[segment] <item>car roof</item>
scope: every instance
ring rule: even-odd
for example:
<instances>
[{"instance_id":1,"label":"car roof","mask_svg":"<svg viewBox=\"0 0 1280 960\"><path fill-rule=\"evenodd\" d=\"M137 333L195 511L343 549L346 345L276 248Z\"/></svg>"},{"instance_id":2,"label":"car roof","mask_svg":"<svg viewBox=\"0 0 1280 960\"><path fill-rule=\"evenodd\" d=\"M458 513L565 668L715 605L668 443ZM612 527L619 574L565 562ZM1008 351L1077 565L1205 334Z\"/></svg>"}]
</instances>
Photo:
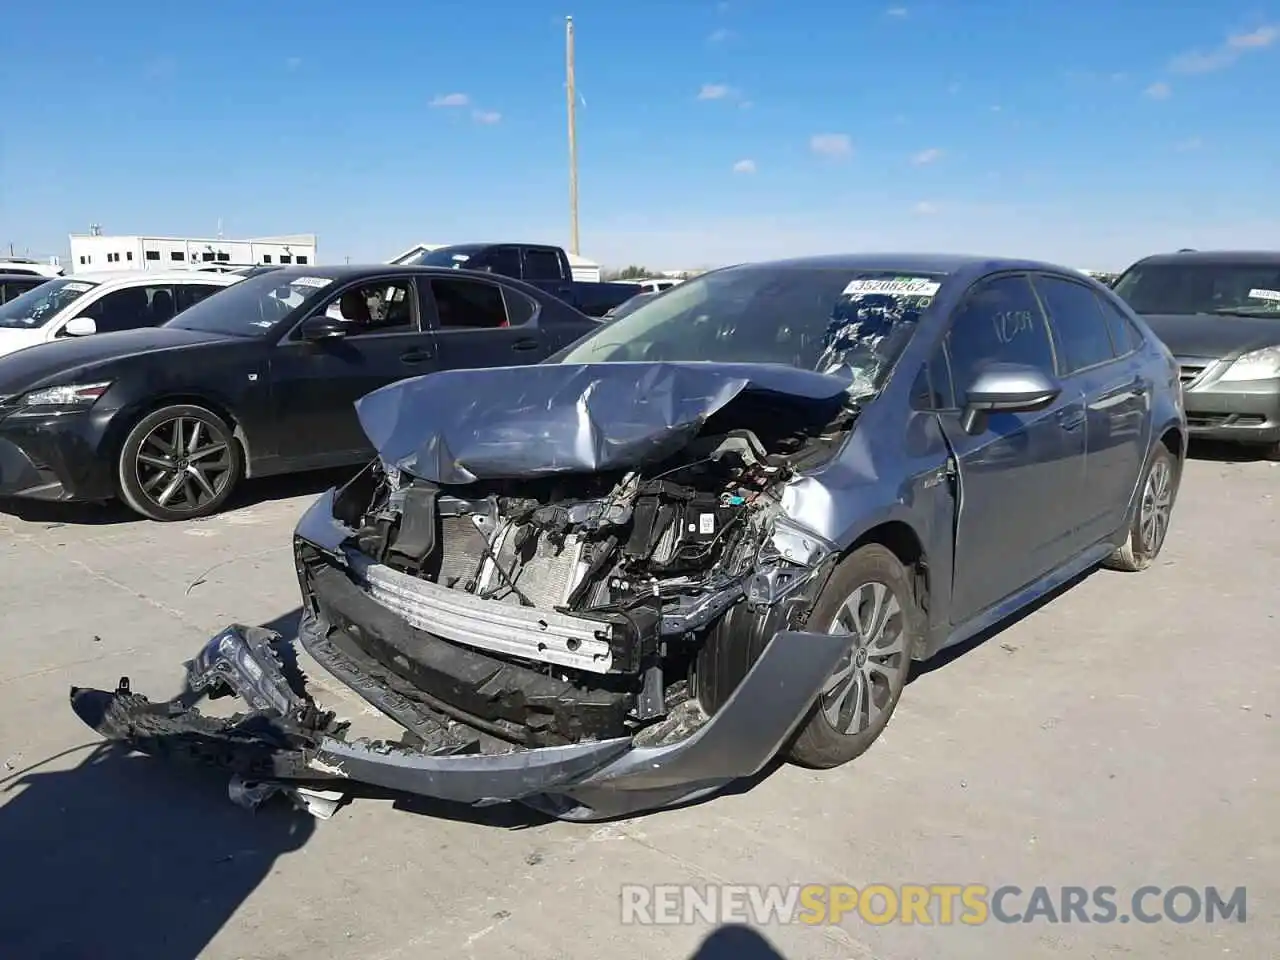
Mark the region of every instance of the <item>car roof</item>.
<instances>
[{"instance_id":1,"label":"car roof","mask_svg":"<svg viewBox=\"0 0 1280 960\"><path fill-rule=\"evenodd\" d=\"M60 278L56 277L52 277L40 274L24 273L13 273L0 269L0 281L4 282L17 281L37 281L41 283Z\"/></svg>"},{"instance_id":2,"label":"car roof","mask_svg":"<svg viewBox=\"0 0 1280 960\"><path fill-rule=\"evenodd\" d=\"M291 277L311 277L328 279L337 282L368 278L373 279L410 274L453 276L464 274L474 276L493 277L497 275L444 266L426 266L407 264L374 263L370 264L352 264L317 266L300 266L294 265L277 267L271 274L286 284ZM501 277L507 281L515 278Z\"/></svg>"},{"instance_id":3,"label":"car roof","mask_svg":"<svg viewBox=\"0 0 1280 960\"><path fill-rule=\"evenodd\" d=\"M810 256L779 260L743 263L727 269L765 266L780 268L822 268L856 270L886 270L945 275L962 273L976 275L1003 270L1044 270L1081 276L1080 270L1059 264L1028 259L994 256L942 253L888 253L853 253Z\"/></svg>"},{"instance_id":4,"label":"car roof","mask_svg":"<svg viewBox=\"0 0 1280 960\"><path fill-rule=\"evenodd\" d=\"M50 279L61 279L122 287L158 283L190 283L194 281L216 285L226 285L243 279L241 276L210 272L203 273L189 270L173 271L135 271L98 271L75 274L64 277Z\"/></svg>"},{"instance_id":5,"label":"car roof","mask_svg":"<svg viewBox=\"0 0 1280 960\"><path fill-rule=\"evenodd\" d=\"M1203 264L1257 265L1272 266L1280 265L1280 251L1242 250L1213 250L1209 251L1186 250L1177 252L1157 254L1146 257L1137 262L1144 264L1194 263Z\"/></svg>"}]
</instances>

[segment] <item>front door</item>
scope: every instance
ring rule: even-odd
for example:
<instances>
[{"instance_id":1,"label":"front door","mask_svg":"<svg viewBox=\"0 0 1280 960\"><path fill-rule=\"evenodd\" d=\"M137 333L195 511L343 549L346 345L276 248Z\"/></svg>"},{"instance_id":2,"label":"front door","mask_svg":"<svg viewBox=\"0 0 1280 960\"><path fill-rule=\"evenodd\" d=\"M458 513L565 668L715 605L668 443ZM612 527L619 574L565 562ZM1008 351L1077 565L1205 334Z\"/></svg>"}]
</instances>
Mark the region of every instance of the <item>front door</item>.
<instances>
[{"instance_id":1,"label":"front door","mask_svg":"<svg viewBox=\"0 0 1280 960\"><path fill-rule=\"evenodd\" d=\"M1049 407L1030 413L996 413L983 417L972 434L963 430L958 413L940 418L958 468L960 495L953 580L952 623L960 623L1004 599L1065 561L1072 554L1071 531L1076 523L1085 467L1085 411L1082 393L1065 383L1061 395ZM1056 376L1054 352L1046 320L1026 275L1008 275L984 281L969 293L957 312L944 342L959 407L963 407L965 391L986 364L1001 362L1032 365L1051 377Z\"/></svg>"},{"instance_id":2,"label":"front door","mask_svg":"<svg viewBox=\"0 0 1280 960\"><path fill-rule=\"evenodd\" d=\"M433 304L432 316L435 326L442 369L456 369L535 364L549 355L555 347L538 326L538 303L519 290L496 281L476 278L431 276L420 278L419 283L424 302Z\"/></svg>"},{"instance_id":3,"label":"front door","mask_svg":"<svg viewBox=\"0 0 1280 960\"><path fill-rule=\"evenodd\" d=\"M312 343L303 340L297 328L281 341L272 355L271 374L279 456L299 469L355 462L372 456L372 448L359 423L354 406L356 400L384 385L431 372L439 367L432 333L422 328L416 286L411 277L393 277L349 284L308 315L326 315L343 321L349 329L343 338Z\"/></svg>"}]
</instances>

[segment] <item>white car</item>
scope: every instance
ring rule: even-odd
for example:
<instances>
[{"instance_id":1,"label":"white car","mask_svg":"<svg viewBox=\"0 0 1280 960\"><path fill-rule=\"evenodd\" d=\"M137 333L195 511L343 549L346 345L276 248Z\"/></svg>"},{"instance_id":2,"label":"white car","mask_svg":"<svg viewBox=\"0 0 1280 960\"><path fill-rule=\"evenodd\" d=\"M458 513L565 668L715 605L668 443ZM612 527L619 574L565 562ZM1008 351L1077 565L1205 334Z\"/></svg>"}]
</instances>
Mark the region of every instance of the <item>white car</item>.
<instances>
[{"instance_id":1,"label":"white car","mask_svg":"<svg viewBox=\"0 0 1280 960\"><path fill-rule=\"evenodd\" d=\"M58 265L40 262L30 258L22 257L0 257L0 273L55 277L63 275L63 268Z\"/></svg>"},{"instance_id":2,"label":"white car","mask_svg":"<svg viewBox=\"0 0 1280 960\"><path fill-rule=\"evenodd\" d=\"M622 282L634 283L643 293L659 293L678 285L684 281L677 278L667 278L659 277L657 278L644 278Z\"/></svg>"},{"instance_id":3,"label":"white car","mask_svg":"<svg viewBox=\"0 0 1280 960\"><path fill-rule=\"evenodd\" d=\"M127 273L98 273L55 278L0 306L0 357L23 348L69 336L81 336L161 325L183 310L243 278L233 273L201 273L189 271L157 273L131 271Z\"/></svg>"}]
</instances>

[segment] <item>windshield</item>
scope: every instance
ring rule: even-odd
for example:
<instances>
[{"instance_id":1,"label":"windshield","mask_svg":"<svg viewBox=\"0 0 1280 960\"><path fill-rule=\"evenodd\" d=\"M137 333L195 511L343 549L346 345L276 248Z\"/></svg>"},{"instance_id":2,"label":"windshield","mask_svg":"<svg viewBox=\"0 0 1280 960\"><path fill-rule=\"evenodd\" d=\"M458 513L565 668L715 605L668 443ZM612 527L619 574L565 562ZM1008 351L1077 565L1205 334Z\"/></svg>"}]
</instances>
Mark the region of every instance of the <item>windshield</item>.
<instances>
[{"instance_id":1,"label":"windshield","mask_svg":"<svg viewBox=\"0 0 1280 960\"><path fill-rule=\"evenodd\" d=\"M65 278L57 278L37 286L0 307L0 328L33 329L41 327L67 306L98 284L94 282Z\"/></svg>"},{"instance_id":2,"label":"windshield","mask_svg":"<svg viewBox=\"0 0 1280 960\"><path fill-rule=\"evenodd\" d=\"M828 267L747 266L719 270L680 284L584 339L558 359L562 363L645 361L700 361L781 363L847 378L851 395L864 399L878 392L942 283L943 276L885 270L861 271Z\"/></svg>"},{"instance_id":3,"label":"windshield","mask_svg":"<svg viewBox=\"0 0 1280 960\"><path fill-rule=\"evenodd\" d=\"M1115 283L1114 289L1138 314L1238 314L1252 316L1280 316L1280 264L1166 263L1133 266Z\"/></svg>"},{"instance_id":4,"label":"windshield","mask_svg":"<svg viewBox=\"0 0 1280 960\"><path fill-rule=\"evenodd\" d=\"M331 278L271 271L235 282L177 315L165 326L243 337L259 337L267 335L272 328L296 309L319 295L333 282Z\"/></svg>"},{"instance_id":5,"label":"windshield","mask_svg":"<svg viewBox=\"0 0 1280 960\"><path fill-rule=\"evenodd\" d=\"M466 244L441 247L423 253L412 261L413 265L443 267L459 269L465 268L470 257L482 251L483 246Z\"/></svg>"}]
</instances>

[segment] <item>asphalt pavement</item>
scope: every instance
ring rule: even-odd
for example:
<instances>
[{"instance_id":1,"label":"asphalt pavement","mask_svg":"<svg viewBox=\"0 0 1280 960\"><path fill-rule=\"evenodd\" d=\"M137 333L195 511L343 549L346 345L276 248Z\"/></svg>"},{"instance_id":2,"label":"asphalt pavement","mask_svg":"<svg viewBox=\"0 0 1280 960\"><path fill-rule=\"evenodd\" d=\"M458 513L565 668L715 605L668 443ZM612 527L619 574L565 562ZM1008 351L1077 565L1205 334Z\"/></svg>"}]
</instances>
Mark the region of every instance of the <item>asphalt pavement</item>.
<instances>
[{"instance_id":1,"label":"asphalt pavement","mask_svg":"<svg viewBox=\"0 0 1280 960\"><path fill-rule=\"evenodd\" d=\"M209 772L181 770L98 743L67 707L69 685L112 687L121 675L155 699L177 692L182 664L212 632L233 621L291 628L298 610L289 534L300 512L331 477L250 483L235 510L204 521L162 526L113 508L43 508L0 514L0 763L0 852L6 893L0 899L0 956L17 959L385 960L423 957L862 958L1270 957L1280 941L1280 622L1280 464L1230 461L1216 451L1189 463L1169 538L1158 564L1140 575L1096 572L999 633L919 672L880 743L853 765L821 773L785 766L707 803L609 824L551 823L516 808L461 809L419 800L360 798L321 823L276 800L251 813L229 803L225 780ZM1043 912L1025 922L872 922L854 909L838 924L771 924L754 935L709 923L623 924L623 886L777 884L1018 886L1003 913L1025 913L1034 888L1115 887L1122 909L1141 887L1247 890L1245 920L1054 922ZM362 708L327 684L319 695L348 716Z\"/></svg>"}]
</instances>

